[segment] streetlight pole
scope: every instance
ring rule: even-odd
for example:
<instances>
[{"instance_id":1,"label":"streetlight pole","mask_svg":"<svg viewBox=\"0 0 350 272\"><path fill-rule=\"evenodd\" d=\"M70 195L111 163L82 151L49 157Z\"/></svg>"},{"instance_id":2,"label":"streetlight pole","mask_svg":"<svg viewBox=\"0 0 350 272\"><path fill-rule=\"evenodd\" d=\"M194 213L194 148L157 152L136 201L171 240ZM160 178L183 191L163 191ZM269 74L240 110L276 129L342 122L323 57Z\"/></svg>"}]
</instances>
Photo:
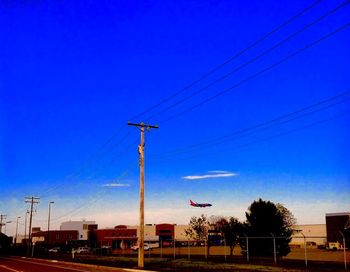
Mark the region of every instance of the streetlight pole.
<instances>
[{"instance_id":1,"label":"streetlight pole","mask_svg":"<svg viewBox=\"0 0 350 272\"><path fill-rule=\"evenodd\" d=\"M306 237L303 233L302 230L298 229L299 230L295 230L295 232L300 232L303 237L304 243L304 255L306 270L308 265L307 256L307 246Z\"/></svg>"},{"instance_id":2,"label":"streetlight pole","mask_svg":"<svg viewBox=\"0 0 350 272\"><path fill-rule=\"evenodd\" d=\"M344 268L346 272L347 270L347 265L346 250L346 245L345 247L346 242L345 237L343 233L344 232L339 231L339 232L341 235L343 239L343 244L344 260Z\"/></svg>"},{"instance_id":3,"label":"streetlight pole","mask_svg":"<svg viewBox=\"0 0 350 272\"><path fill-rule=\"evenodd\" d=\"M18 222L19 224L18 220L22 217L17 217L16 224L16 228L15 241L15 245L17 245L18 230Z\"/></svg>"},{"instance_id":4,"label":"streetlight pole","mask_svg":"<svg viewBox=\"0 0 350 272\"><path fill-rule=\"evenodd\" d=\"M50 228L50 224L51 208L51 204L55 203L52 201L49 202L48 217L48 224L47 239L47 245L49 245L49 241L50 235L49 236Z\"/></svg>"},{"instance_id":5,"label":"streetlight pole","mask_svg":"<svg viewBox=\"0 0 350 272\"><path fill-rule=\"evenodd\" d=\"M307 244L305 234L304 236L303 232L300 233L302 234L304 241L304 249L305 261L305 265L307 269L307 264L308 266L307 261Z\"/></svg>"}]
</instances>

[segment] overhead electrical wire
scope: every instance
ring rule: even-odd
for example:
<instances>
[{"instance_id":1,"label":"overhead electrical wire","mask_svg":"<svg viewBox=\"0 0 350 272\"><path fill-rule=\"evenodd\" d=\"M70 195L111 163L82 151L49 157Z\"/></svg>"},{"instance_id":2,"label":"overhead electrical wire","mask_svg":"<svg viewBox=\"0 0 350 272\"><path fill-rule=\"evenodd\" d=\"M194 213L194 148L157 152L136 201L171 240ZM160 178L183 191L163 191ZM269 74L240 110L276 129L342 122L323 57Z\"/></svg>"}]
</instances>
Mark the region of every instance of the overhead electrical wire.
<instances>
[{"instance_id":1,"label":"overhead electrical wire","mask_svg":"<svg viewBox=\"0 0 350 272\"><path fill-rule=\"evenodd\" d=\"M74 208L58 216L51 219L52 223L66 217L71 216L75 213L88 206L94 203L95 203L104 197L105 197L107 191L108 191L112 188L106 187L102 187L101 189L96 191L93 195L88 198L90 199L85 200L83 204L81 204ZM130 173L126 169L123 173L116 178L117 180L125 177ZM38 222L42 222L47 221L46 219L40 220L41 219L35 221Z\"/></svg>"},{"instance_id":2,"label":"overhead electrical wire","mask_svg":"<svg viewBox=\"0 0 350 272\"><path fill-rule=\"evenodd\" d=\"M224 66L256 46L274 33L278 31L308 11L321 2L322 1L316 1L312 4L299 13L291 18L250 45L244 49L240 51L232 57L223 63L215 67L207 73L201 77L172 95L153 106L140 113L132 118L131 120L136 118L159 107L161 105L169 101L206 78L213 74ZM348 24L344 25L336 30L326 35L310 44L307 45L301 49L289 55L285 58L274 64L266 68L244 80L238 83L240 85L246 82L251 80L261 74L272 69L282 63L305 50L320 42L341 31L349 26L349 22ZM226 92L234 88L238 87L237 84L230 88L223 91L215 95L208 98L196 105L192 106L190 110L195 108L212 100ZM115 134L104 143L98 151L93 154L94 156L111 143L115 137ZM185 113L183 111L175 116ZM127 139L128 135L122 138ZM188 112L189 108L185 111ZM121 128L124 128L124 124Z\"/></svg>"},{"instance_id":3,"label":"overhead electrical wire","mask_svg":"<svg viewBox=\"0 0 350 272\"><path fill-rule=\"evenodd\" d=\"M244 68L254 63L271 52L280 47L284 44L290 40L294 38L308 29L344 7L350 3L350 1L345 1L316 19L290 35L278 42L274 45L265 50L261 53L240 65L234 69L220 77L210 83L199 89L187 96L172 104L150 116L149 119L151 119L162 114L167 111L180 105L196 96L201 93L205 90L226 79L236 73L240 71Z\"/></svg>"},{"instance_id":4,"label":"overhead electrical wire","mask_svg":"<svg viewBox=\"0 0 350 272\"><path fill-rule=\"evenodd\" d=\"M326 123L342 117L350 115L350 114L349 110L348 112L338 114L334 116L317 121L300 127L276 134L268 137L249 142L249 143L242 144L232 147L227 147L224 149L219 150L219 149L215 150L215 154L223 152L226 152L236 150L243 148L262 142L268 141L294 133L300 131ZM212 153L204 152L206 153L198 153L191 156L184 157L178 158L170 157L167 159L162 159L163 162L167 161L171 162L178 161L184 161L198 157L202 157L204 155L212 156Z\"/></svg>"},{"instance_id":5,"label":"overhead electrical wire","mask_svg":"<svg viewBox=\"0 0 350 272\"><path fill-rule=\"evenodd\" d=\"M159 123L164 123L169 121L182 115L195 109L233 90L250 81L271 70L275 68L284 63L290 59L300 54L308 49L329 38L345 29L350 26L350 21L335 30L308 44L301 48L296 51L289 54L285 57L261 70L249 76L228 88L225 89L211 96L192 106L176 114L164 119L159 121Z\"/></svg>"},{"instance_id":6,"label":"overhead electrical wire","mask_svg":"<svg viewBox=\"0 0 350 272\"><path fill-rule=\"evenodd\" d=\"M213 74L217 71L223 67L248 51L252 49L272 35L285 27L295 20L300 17L321 2L320 0L314 2L310 5L275 28L245 48L241 50L231 57L224 62L215 67L198 79L194 81L190 84L186 86L171 96L173 98L177 96L181 93ZM97 151L92 154L78 170L66 176L68 178L76 176L86 168L86 165L95 159L99 153L109 145L117 135L115 133L103 143ZM62 187L63 182L61 184L53 186L44 192L45 195L50 193ZM114 145L112 147L119 145L130 135L130 131L119 141ZM153 109L159 106L167 101L172 99L169 97L162 101L151 108ZM142 115L151 110L150 108L137 115L138 116ZM126 127L123 125L117 130L118 132ZM136 118L135 115L131 120Z\"/></svg>"},{"instance_id":7,"label":"overhead electrical wire","mask_svg":"<svg viewBox=\"0 0 350 272\"><path fill-rule=\"evenodd\" d=\"M194 86L198 83L206 79L210 76L245 53L254 48L265 40L272 35L282 29L312 9L317 5L323 1L321 0L317 0L299 12L295 15L291 17L284 22L273 29L246 47L236 53L225 61L219 64L197 79L196 79L189 84L165 98L159 102L151 106L145 110L133 116L130 120L134 120L140 117L171 100Z\"/></svg>"},{"instance_id":8,"label":"overhead electrical wire","mask_svg":"<svg viewBox=\"0 0 350 272\"><path fill-rule=\"evenodd\" d=\"M254 133L258 130L259 131L263 130L293 121L330 108L350 100L350 91L346 91L337 95L324 99L312 104L293 111L276 117L267 121L262 122L253 126L248 127L240 129L228 134L221 136L199 143L180 148L177 148L160 154L150 155L151 158L155 159L159 157L181 153L187 153L199 148L203 149L207 146L211 146L219 144L230 140L239 138L243 136L244 137L249 133Z\"/></svg>"}]
</instances>

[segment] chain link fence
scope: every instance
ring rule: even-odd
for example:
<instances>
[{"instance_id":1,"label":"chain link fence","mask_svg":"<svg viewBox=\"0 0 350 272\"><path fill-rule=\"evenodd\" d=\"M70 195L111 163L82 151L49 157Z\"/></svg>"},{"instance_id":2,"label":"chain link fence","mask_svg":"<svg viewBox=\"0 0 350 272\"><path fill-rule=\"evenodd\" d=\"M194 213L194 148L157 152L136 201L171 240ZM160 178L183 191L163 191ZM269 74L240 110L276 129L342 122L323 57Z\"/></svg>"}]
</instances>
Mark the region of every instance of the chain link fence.
<instances>
[{"instance_id":1,"label":"chain link fence","mask_svg":"<svg viewBox=\"0 0 350 272\"><path fill-rule=\"evenodd\" d=\"M238 237L232 245L224 239L210 240L181 240L149 241L145 240L145 258L183 259L194 260L213 260L233 262L263 263L274 264L281 262L285 262L298 260L303 263L302 265L308 268L311 262L318 262L343 263L345 272L348 268L348 261L350 258L350 252L340 244L335 248L327 248L324 243L319 241L326 241L326 237L312 236L294 236L291 244L289 237L276 237L272 236L264 237ZM107 254L117 256L137 256L138 252L137 248L127 247L128 248L109 249L103 252L97 250L95 254ZM289 244L290 252L284 256L282 247L284 243Z\"/></svg>"}]
</instances>

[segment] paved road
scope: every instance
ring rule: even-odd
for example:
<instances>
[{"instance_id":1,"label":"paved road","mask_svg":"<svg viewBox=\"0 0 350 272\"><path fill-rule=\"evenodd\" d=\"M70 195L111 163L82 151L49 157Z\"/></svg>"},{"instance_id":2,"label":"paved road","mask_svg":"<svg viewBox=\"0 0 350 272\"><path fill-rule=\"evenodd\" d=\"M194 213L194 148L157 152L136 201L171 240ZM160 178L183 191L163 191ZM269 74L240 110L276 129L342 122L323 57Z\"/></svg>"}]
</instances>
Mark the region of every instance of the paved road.
<instances>
[{"instance_id":1,"label":"paved road","mask_svg":"<svg viewBox=\"0 0 350 272\"><path fill-rule=\"evenodd\" d=\"M141 270L114 268L100 266L80 264L71 263L63 262L52 260L40 260L28 258L12 257L0 257L0 272L98 272L117 272L136 271L140 272Z\"/></svg>"}]
</instances>

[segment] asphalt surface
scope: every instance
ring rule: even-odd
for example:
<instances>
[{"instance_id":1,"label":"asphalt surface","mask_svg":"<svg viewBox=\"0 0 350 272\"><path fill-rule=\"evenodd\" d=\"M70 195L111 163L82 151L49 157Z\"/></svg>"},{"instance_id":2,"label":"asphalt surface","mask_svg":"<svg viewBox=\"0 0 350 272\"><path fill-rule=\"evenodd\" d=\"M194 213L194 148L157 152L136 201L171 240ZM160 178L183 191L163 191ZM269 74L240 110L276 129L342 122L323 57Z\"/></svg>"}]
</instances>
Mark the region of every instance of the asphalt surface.
<instances>
[{"instance_id":1,"label":"asphalt surface","mask_svg":"<svg viewBox=\"0 0 350 272\"><path fill-rule=\"evenodd\" d=\"M13 257L0 257L0 272L93 272L97 271L102 272L127 272L136 271L140 272L141 270L114 268L101 266L81 264L63 262L54 260L41 260L29 258Z\"/></svg>"}]
</instances>

